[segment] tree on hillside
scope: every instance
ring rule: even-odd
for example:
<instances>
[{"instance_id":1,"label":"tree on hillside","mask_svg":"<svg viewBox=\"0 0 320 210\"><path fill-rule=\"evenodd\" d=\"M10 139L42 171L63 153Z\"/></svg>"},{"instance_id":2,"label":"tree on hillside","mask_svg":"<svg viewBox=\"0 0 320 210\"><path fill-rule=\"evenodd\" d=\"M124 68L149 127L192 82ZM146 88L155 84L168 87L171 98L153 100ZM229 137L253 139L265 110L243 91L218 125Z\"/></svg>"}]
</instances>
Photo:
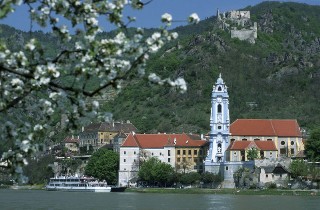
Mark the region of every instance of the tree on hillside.
<instances>
[{"instance_id":1,"label":"tree on hillside","mask_svg":"<svg viewBox=\"0 0 320 210\"><path fill-rule=\"evenodd\" d=\"M182 162L177 162L176 164L176 168L178 168L183 169L183 173L187 173L185 172L188 171L190 169L192 169L193 163L192 161L186 158L182 158L181 161Z\"/></svg>"},{"instance_id":2,"label":"tree on hillside","mask_svg":"<svg viewBox=\"0 0 320 210\"><path fill-rule=\"evenodd\" d=\"M255 148L253 147L247 150L247 159L249 160L253 160L259 157L258 154L258 150Z\"/></svg>"},{"instance_id":3,"label":"tree on hillside","mask_svg":"<svg viewBox=\"0 0 320 210\"><path fill-rule=\"evenodd\" d=\"M101 181L106 180L108 184L116 184L118 179L119 161L119 154L110 150L104 149L99 149L98 151L93 154L90 158L86 167L85 168L85 174L89 176L93 176Z\"/></svg>"},{"instance_id":4,"label":"tree on hillside","mask_svg":"<svg viewBox=\"0 0 320 210\"><path fill-rule=\"evenodd\" d=\"M291 177L296 178L302 177L303 176L307 176L308 172L308 166L306 162L302 160L295 160L291 162L289 168L289 172L290 170Z\"/></svg>"},{"instance_id":5,"label":"tree on hillside","mask_svg":"<svg viewBox=\"0 0 320 210\"><path fill-rule=\"evenodd\" d=\"M160 185L164 186L168 183L173 181L175 173L173 167L169 164L162 162L158 159L154 157L151 157L151 158L147 160L143 163L142 164L138 173L139 179L145 181L146 181L150 184L155 184L156 182L160 183Z\"/></svg>"},{"instance_id":6,"label":"tree on hillside","mask_svg":"<svg viewBox=\"0 0 320 210\"><path fill-rule=\"evenodd\" d=\"M191 172L187 173L183 173L180 179L181 183L183 184L190 185L194 184L199 183L201 179L201 175L199 173L195 172Z\"/></svg>"},{"instance_id":7,"label":"tree on hillside","mask_svg":"<svg viewBox=\"0 0 320 210\"><path fill-rule=\"evenodd\" d=\"M54 176L52 167L50 165L54 163L55 159L53 156L49 155L27 161L30 163L24 167L25 174L28 178L28 183L31 184L42 184L47 183L48 179Z\"/></svg>"},{"instance_id":8,"label":"tree on hillside","mask_svg":"<svg viewBox=\"0 0 320 210\"><path fill-rule=\"evenodd\" d=\"M177 38L177 33L168 31L167 27L172 23L172 16L166 13L161 16L163 26L149 37L145 37L143 29L139 28L132 32L128 33L127 26L136 19L126 16L123 11L126 6L136 9L141 9L152 1L133 0L131 1L123 0L107 1L99 0L94 1L58 0L8 0L0 2L0 19L4 19L22 3L30 15L31 29L34 24L51 28L59 46L53 56L49 56L48 49L30 33L31 38L27 40L21 49L11 51L8 45L4 42L0 42L0 125L0 140L9 142L7 147L9 151L2 154L2 161L8 161L12 174L22 175L22 166L28 163L26 157L38 149L37 144L61 131L58 125L62 126L66 132L75 132L82 126L96 120L103 121L110 119L110 113L99 110L100 103L92 97L101 97L107 88L120 88L124 81L128 80L145 78L152 83L170 86L182 91L186 91L186 83L182 77L162 79L154 72L150 72L146 77L144 69L150 54L157 52L166 42ZM116 28L114 33L102 38L99 36L102 24ZM200 18L195 14L191 14L188 20L193 23L198 22ZM64 26L60 18L72 26ZM67 116L66 120L61 121L61 115ZM71 30L76 31L76 35L71 35ZM103 18L107 23L98 22ZM19 176L23 181L24 176Z\"/></svg>"},{"instance_id":9,"label":"tree on hillside","mask_svg":"<svg viewBox=\"0 0 320 210\"><path fill-rule=\"evenodd\" d=\"M209 172L205 172L201 174L201 181L205 184L211 184L211 186L212 188L214 184L220 184L223 180L223 179L220 174L214 174Z\"/></svg>"},{"instance_id":10,"label":"tree on hillside","mask_svg":"<svg viewBox=\"0 0 320 210\"><path fill-rule=\"evenodd\" d=\"M310 161L314 161L316 162L320 161L320 128L311 131L310 137L307 139L305 148L305 152L307 157Z\"/></svg>"}]
</instances>

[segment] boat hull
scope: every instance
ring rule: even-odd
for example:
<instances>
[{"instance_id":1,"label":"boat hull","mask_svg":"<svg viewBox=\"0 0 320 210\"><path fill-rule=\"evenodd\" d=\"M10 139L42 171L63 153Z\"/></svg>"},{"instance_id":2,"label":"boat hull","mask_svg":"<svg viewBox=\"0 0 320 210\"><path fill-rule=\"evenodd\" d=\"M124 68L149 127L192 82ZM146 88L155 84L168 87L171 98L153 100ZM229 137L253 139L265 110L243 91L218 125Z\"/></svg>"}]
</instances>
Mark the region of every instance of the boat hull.
<instances>
[{"instance_id":1,"label":"boat hull","mask_svg":"<svg viewBox=\"0 0 320 210\"><path fill-rule=\"evenodd\" d=\"M111 192L124 192L126 188L127 187L111 187Z\"/></svg>"},{"instance_id":2,"label":"boat hull","mask_svg":"<svg viewBox=\"0 0 320 210\"><path fill-rule=\"evenodd\" d=\"M58 191L75 192L111 192L111 187L56 187L48 186L47 185L46 190L51 191Z\"/></svg>"}]
</instances>

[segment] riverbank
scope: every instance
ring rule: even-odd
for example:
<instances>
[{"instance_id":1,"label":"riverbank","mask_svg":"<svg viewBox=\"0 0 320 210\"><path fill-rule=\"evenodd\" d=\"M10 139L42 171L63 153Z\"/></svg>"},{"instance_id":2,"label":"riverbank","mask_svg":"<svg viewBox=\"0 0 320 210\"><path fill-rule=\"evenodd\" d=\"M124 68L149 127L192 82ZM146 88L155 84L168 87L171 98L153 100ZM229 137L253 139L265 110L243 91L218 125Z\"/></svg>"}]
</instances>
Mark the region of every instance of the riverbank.
<instances>
[{"instance_id":1,"label":"riverbank","mask_svg":"<svg viewBox=\"0 0 320 210\"><path fill-rule=\"evenodd\" d=\"M253 189L215 189L193 188L184 189L168 188L127 188L125 192L151 193L163 193L184 194L224 194L245 195L272 195L305 196L320 196L320 191L318 190L295 190L265 189L261 190Z\"/></svg>"},{"instance_id":2,"label":"riverbank","mask_svg":"<svg viewBox=\"0 0 320 210\"><path fill-rule=\"evenodd\" d=\"M12 186L3 187L7 189L20 190L43 190L45 189L45 185L10 185Z\"/></svg>"}]
</instances>

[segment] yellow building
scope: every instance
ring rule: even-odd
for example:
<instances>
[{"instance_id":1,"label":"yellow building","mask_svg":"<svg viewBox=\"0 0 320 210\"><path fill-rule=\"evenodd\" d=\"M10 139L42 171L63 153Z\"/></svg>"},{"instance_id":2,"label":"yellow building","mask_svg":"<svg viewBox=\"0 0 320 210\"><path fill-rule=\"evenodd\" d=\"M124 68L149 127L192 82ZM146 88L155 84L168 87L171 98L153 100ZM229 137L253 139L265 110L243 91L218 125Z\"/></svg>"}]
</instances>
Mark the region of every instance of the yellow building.
<instances>
[{"instance_id":1,"label":"yellow building","mask_svg":"<svg viewBox=\"0 0 320 210\"><path fill-rule=\"evenodd\" d=\"M230 125L230 144L229 148L231 148L233 143L241 141L244 142L249 141L250 142L254 142L261 145L270 145L264 151L270 150L268 153L260 153L263 158L294 157L300 152L304 150L304 145L302 141L302 134L299 126L297 120L289 119L285 120L273 119L238 119ZM274 149L272 145L267 143L262 142L273 142L274 145L277 151L276 157L275 156L270 149ZM247 146L245 142L241 148L242 152L246 146ZM230 160L232 160L235 151L234 150L232 155L230 152ZM243 157L239 159L243 160ZM272 153L270 157L270 152Z\"/></svg>"},{"instance_id":2,"label":"yellow building","mask_svg":"<svg viewBox=\"0 0 320 210\"><path fill-rule=\"evenodd\" d=\"M127 123L121 122L111 122L97 123L93 123L83 128L82 132L80 134L80 147L91 146L92 146L96 149L101 147L105 145L109 145L112 146L114 142L113 141L114 137L118 134L121 133L128 134L131 132L136 132L137 128L129 121L125 122Z\"/></svg>"}]
</instances>

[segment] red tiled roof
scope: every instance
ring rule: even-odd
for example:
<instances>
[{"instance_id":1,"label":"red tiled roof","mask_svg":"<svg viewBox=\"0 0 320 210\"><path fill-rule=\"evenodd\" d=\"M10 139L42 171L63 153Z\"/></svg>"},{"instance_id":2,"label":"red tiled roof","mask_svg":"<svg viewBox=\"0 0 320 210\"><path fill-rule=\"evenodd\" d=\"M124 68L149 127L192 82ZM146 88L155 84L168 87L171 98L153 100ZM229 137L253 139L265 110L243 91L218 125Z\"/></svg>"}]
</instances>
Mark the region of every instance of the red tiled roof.
<instances>
[{"instance_id":1,"label":"red tiled roof","mask_svg":"<svg viewBox=\"0 0 320 210\"><path fill-rule=\"evenodd\" d=\"M254 141L254 142L260 150L267 151L277 151L278 149L276 147L274 142L272 141Z\"/></svg>"},{"instance_id":2,"label":"red tiled roof","mask_svg":"<svg viewBox=\"0 0 320 210\"><path fill-rule=\"evenodd\" d=\"M79 143L79 138L70 137L66 137L64 140L64 143Z\"/></svg>"},{"instance_id":3,"label":"red tiled roof","mask_svg":"<svg viewBox=\"0 0 320 210\"><path fill-rule=\"evenodd\" d=\"M237 120L233 122L230 126L230 131L232 136L268 136L291 137L299 137L302 135L301 134L297 120L291 120L293 119L285 120L263 119L237 119Z\"/></svg>"},{"instance_id":4,"label":"red tiled roof","mask_svg":"<svg viewBox=\"0 0 320 210\"><path fill-rule=\"evenodd\" d=\"M195 140L189 137L188 135L184 134L130 134L126 139L123 144L122 147L130 147L151 148L162 148L166 146L185 147L198 147L202 146L208 142L204 140Z\"/></svg>"},{"instance_id":5,"label":"red tiled roof","mask_svg":"<svg viewBox=\"0 0 320 210\"><path fill-rule=\"evenodd\" d=\"M130 133L127 137L122 145L122 147L139 147L139 145L136 139L132 133Z\"/></svg>"},{"instance_id":6,"label":"red tiled roof","mask_svg":"<svg viewBox=\"0 0 320 210\"><path fill-rule=\"evenodd\" d=\"M231 142L231 143L228 148L228 150L245 150L247 147L248 149L249 143L250 145L251 141L235 141Z\"/></svg>"},{"instance_id":7,"label":"red tiled roof","mask_svg":"<svg viewBox=\"0 0 320 210\"><path fill-rule=\"evenodd\" d=\"M273 141L233 141L229 146L227 150L245 150L249 148L254 147L260 150L265 151L277 151L277 149Z\"/></svg>"}]
</instances>

